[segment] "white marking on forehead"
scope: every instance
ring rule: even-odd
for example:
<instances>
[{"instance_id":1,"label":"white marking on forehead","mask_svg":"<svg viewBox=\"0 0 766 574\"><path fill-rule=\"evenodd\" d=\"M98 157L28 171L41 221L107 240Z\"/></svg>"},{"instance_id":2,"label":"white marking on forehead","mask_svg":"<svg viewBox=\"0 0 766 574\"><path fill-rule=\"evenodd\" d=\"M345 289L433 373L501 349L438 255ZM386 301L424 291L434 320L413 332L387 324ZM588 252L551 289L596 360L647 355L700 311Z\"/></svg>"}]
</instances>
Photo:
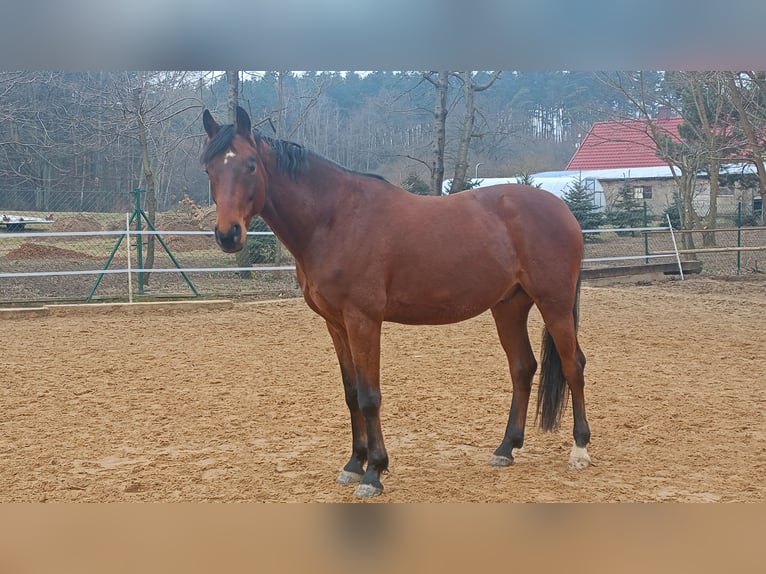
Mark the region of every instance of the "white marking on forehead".
<instances>
[{"instance_id":1,"label":"white marking on forehead","mask_svg":"<svg viewBox=\"0 0 766 574\"><path fill-rule=\"evenodd\" d=\"M236 157L236 153L230 150L225 154L224 164L225 166L228 162L228 159Z\"/></svg>"}]
</instances>

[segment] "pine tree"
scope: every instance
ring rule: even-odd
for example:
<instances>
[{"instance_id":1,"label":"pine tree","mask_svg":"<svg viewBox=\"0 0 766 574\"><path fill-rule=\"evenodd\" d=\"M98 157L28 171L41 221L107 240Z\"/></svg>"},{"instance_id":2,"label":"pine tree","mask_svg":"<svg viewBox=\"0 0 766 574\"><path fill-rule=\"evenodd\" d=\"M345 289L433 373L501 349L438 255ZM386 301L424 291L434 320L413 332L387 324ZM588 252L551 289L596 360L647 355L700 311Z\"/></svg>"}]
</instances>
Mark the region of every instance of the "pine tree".
<instances>
[{"instance_id":1,"label":"pine tree","mask_svg":"<svg viewBox=\"0 0 766 574\"><path fill-rule=\"evenodd\" d=\"M538 188L542 188L542 184L534 182L534 178L532 176L529 172L524 172L520 175L516 176L515 180L517 184L527 185Z\"/></svg>"},{"instance_id":2,"label":"pine tree","mask_svg":"<svg viewBox=\"0 0 766 574\"><path fill-rule=\"evenodd\" d=\"M594 229L599 227L603 221L603 215L599 210L594 201L595 192L588 189L584 181L579 177L568 185L562 197L580 224L581 229Z\"/></svg>"},{"instance_id":3,"label":"pine tree","mask_svg":"<svg viewBox=\"0 0 766 574\"><path fill-rule=\"evenodd\" d=\"M669 216L670 222L674 229L683 229L682 221L683 209L681 200L679 196L678 192L673 192L671 201L663 213L662 221L661 225L665 225Z\"/></svg>"},{"instance_id":4,"label":"pine tree","mask_svg":"<svg viewBox=\"0 0 766 574\"><path fill-rule=\"evenodd\" d=\"M430 195L430 188L427 182L423 181L416 173L410 173L404 180L402 183L402 187L406 190L417 195Z\"/></svg>"},{"instance_id":5,"label":"pine tree","mask_svg":"<svg viewBox=\"0 0 766 574\"><path fill-rule=\"evenodd\" d=\"M608 218L610 223L618 228L640 227L643 222L643 206L635 197L633 187L630 181L626 180L620 188L610 211ZM631 234L631 232L621 232L620 235Z\"/></svg>"},{"instance_id":6,"label":"pine tree","mask_svg":"<svg viewBox=\"0 0 766 574\"><path fill-rule=\"evenodd\" d=\"M455 180L450 180L449 186L447 192L449 194L457 193L478 187L483 183L484 179L466 179L457 191L453 191L453 187L457 188L457 186L453 186L452 182Z\"/></svg>"}]
</instances>

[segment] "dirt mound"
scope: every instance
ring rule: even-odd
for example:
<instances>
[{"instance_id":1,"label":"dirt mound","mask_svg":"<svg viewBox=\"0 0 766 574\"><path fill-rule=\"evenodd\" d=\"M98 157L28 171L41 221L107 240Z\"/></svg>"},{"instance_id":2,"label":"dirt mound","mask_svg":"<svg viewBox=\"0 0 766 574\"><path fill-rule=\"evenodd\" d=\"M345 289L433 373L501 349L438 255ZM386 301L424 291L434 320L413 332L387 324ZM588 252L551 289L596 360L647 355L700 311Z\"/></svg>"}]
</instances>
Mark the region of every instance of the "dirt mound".
<instances>
[{"instance_id":1,"label":"dirt mound","mask_svg":"<svg viewBox=\"0 0 766 574\"><path fill-rule=\"evenodd\" d=\"M158 231L201 231L199 223L194 219L190 213L178 211L179 212L168 212L158 213L155 220L155 226ZM165 242L171 250L194 250L215 249L215 244L212 236L198 235L180 235L169 233L162 234Z\"/></svg>"},{"instance_id":2,"label":"dirt mound","mask_svg":"<svg viewBox=\"0 0 766 574\"><path fill-rule=\"evenodd\" d=\"M96 259L92 255L80 252L37 243L25 242L17 248L8 252L5 257L9 259L28 259L32 258L39 259Z\"/></svg>"},{"instance_id":3,"label":"dirt mound","mask_svg":"<svg viewBox=\"0 0 766 574\"><path fill-rule=\"evenodd\" d=\"M154 222L155 227L159 230L191 230L198 231L200 227L191 215L192 214L176 211L174 212L165 212L157 213Z\"/></svg>"},{"instance_id":4,"label":"dirt mound","mask_svg":"<svg viewBox=\"0 0 766 574\"><path fill-rule=\"evenodd\" d=\"M68 216L57 219L50 225L50 231L55 232L67 232L90 231L102 231L102 224L96 219L90 216L84 215L77 215L75 216Z\"/></svg>"},{"instance_id":5,"label":"dirt mound","mask_svg":"<svg viewBox=\"0 0 766 574\"><path fill-rule=\"evenodd\" d=\"M200 228L204 230L208 230L212 231L215 227L216 215L216 209L214 206L207 208L201 208L195 213L195 217L198 222Z\"/></svg>"},{"instance_id":6,"label":"dirt mound","mask_svg":"<svg viewBox=\"0 0 766 574\"><path fill-rule=\"evenodd\" d=\"M102 223L102 231L111 231L124 230L126 223L124 218L120 220L107 220Z\"/></svg>"}]
</instances>

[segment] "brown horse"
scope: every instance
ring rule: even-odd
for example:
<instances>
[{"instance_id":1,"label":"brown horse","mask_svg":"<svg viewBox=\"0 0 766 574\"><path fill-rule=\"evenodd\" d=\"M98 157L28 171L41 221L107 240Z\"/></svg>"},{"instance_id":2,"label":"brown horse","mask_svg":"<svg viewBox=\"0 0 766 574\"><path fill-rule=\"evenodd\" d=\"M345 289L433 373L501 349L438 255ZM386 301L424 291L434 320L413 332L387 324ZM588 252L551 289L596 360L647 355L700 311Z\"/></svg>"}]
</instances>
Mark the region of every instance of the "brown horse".
<instances>
[{"instance_id":1,"label":"brown horse","mask_svg":"<svg viewBox=\"0 0 766 574\"><path fill-rule=\"evenodd\" d=\"M272 139L252 130L249 115L239 107L235 125L219 125L205 109L202 122L208 137L202 156L217 209L215 238L225 252L242 250L251 218L260 215L295 258L299 283L308 306L325 319L337 354L351 420L352 454L337 480L342 483L360 482L355 494L370 497L382 493L381 475L389 465L380 422L380 339L383 320L412 325L458 323L490 309L509 363L513 392L506 433L489 464L505 467L513 462L512 449L522 447L532 380L537 366L526 328L531 305L537 305L545 324L537 409L540 426L547 431L557 427L571 389L574 420L574 441L569 466L584 469L590 462L586 447L590 436L584 405L584 357L577 340L577 310L583 241L580 226L564 202L548 192L523 185L498 185L444 197L416 196L376 176L350 171L293 143Z\"/></svg>"}]
</instances>

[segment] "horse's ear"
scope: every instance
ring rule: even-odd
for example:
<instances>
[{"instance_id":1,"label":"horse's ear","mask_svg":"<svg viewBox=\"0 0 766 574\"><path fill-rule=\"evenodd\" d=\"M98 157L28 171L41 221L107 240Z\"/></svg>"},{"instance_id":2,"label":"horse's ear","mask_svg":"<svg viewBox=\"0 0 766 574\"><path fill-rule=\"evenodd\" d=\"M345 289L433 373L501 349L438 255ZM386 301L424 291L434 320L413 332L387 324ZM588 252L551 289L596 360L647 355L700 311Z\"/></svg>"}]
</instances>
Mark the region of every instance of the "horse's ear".
<instances>
[{"instance_id":1,"label":"horse's ear","mask_svg":"<svg viewBox=\"0 0 766 574\"><path fill-rule=\"evenodd\" d=\"M219 130L220 126L214 119L210 113L206 108L203 113L203 125L206 132L209 138L212 139Z\"/></svg>"},{"instance_id":2,"label":"horse's ear","mask_svg":"<svg viewBox=\"0 0 766 574\"><path fill-rule=\"evenodd\" d=\"M248 114L241 106L237 106L236 115L236 129L239 134L247 138L251 137L251 121Z\"/></svg>"}]
</instances>

